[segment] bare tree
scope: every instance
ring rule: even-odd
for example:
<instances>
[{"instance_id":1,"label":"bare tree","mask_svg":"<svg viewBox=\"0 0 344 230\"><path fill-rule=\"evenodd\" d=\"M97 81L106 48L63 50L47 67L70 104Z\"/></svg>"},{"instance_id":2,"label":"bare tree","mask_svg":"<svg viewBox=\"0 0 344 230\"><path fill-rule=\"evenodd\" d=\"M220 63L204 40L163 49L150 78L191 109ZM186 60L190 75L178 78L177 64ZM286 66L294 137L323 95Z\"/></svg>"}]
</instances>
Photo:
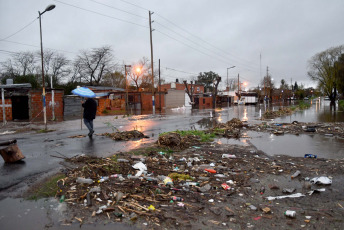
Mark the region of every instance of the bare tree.
<instances>
[{"instance_id":1,"label":"bare tree","mask_svg":"<svg viewBox=\"0 0 344 230\"><path fill-rule=\"evenodd\" d=\"M53 83L53 87L61 83L66 76L71 72L69 65L70 62L64 55L48 49L44 52L44 62L45 80L50 87L51 87L51 79ZM38 57L40 57L40 52L37 52ZM36 68L40 70L42 70L40 66Z\"/></svg>"},{"instance_id":2,"label":"bare tree","mask_svg":"<svg viewBox=\"0 0 344 230\"><path fill-rule=\"evenodd\" d=\"M149 59L145 57L144 57L136 63L132 64L132 71L129 72L130 79L132 80L136 87L137 91L139 91L139 88L149 88L150 85L151 87L151 83L150 64Z\"/></svg>"},{"instance_id":3,"label":"bare tree","mask_svg":"<svg viewBox=\"0 0 344 230\"><path fill-rule=\"evenodd\" d=\"M114 57L112 53L113 52L110 46L104 46L99 48L94 48L90 51L86 50L80 52L75 61L73 65L78 67L78 74L80 77L91 85L99 85L106 74L110 73L114 70L116 65L114 62Z\"/></svg>"},{"instance_id":4,"label":"bare tree","mask_svg":"<svg viewBox=\"0 0 344 230\"><path fill-rule=\"evenodd\" d=\"M6 61L1 63L1 66L2 72L9 74L11 77L20 76L18 75L24 76L32 74L36 73L35 72L35 65L38 59L36 58L35 57L34 52L28 51L24 52L18 52L13 54L11 58Z\"/></svg>"},{"instance_id":5,"label":"bare tree","mask_svg":"<svg viewBox=\"0 0 344 230\"><path fill-rule=\"evenodd\" d=\"M125 78L124 74L119 71L114 71L116 72L106 74L103 79L103 84L108 86L120 88L124 89L125 87Z\"/></svg>"}]
</instances>

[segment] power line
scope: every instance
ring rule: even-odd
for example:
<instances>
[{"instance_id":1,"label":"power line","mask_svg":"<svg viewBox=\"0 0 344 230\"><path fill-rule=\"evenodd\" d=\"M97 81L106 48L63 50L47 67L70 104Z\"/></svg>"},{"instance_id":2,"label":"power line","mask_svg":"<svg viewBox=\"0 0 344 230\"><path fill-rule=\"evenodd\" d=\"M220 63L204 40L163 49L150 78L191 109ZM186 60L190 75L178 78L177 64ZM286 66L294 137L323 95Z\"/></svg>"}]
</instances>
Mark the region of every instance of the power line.
<instances>
[{"instance_id":1,"label":"power line","mask_svg":"<svg viewBox=\"0 0 344 230\"><path fill-rule=\"evenodd\" d=\"M219 48L213 45L200 37L197 36L190 32L185 29L184 29L168 19L164 17L158 13L155 14L168 22L179 29L192 36L198 39L203 42L209 46L210 46L216 49L229 56L233 56L231 57L238 59L242 59L242 61L248 62L250 62L239 57L237 57L231 54L226 52Z\"/></svg>"},{"instance_id":2,"label":"power line","mask_svg":"<svg viewBox=\"0 0 344 230\"><path fill-rule=\"evenodd\" d=\"M132 3L127 1L121 0L119 0L127 4L134 6L143 10L149 11L149 9L147 9Z\"/></svg>"},{"instance_id":3,"label":"power line","mask_svg":"<svg viewBox=\"0 0 344 230\"><path fill-rule=\"evenodd\" d=\"M2 42L6 42L11 43L18 44L22 45L27 46L38 48L40 48L40 46L29 44L27 44L19 42L12 41L6 40L0 40ZM62 50L51 48L46 48L48 49L62 52L67 53L77 54L74 52Z\"/></svg>"},{"instance_id":4,"label":"power line","mask_svg":"<svg viewBox=\"0 0 344 230\"><path fill-rule=\"evenodd\" d=\"M202 51L187 44L179 40L174 38L169 35L162 32L158 30L154 30L162 34L163 35L164 35L182 44L201 53L205 55L216 59L226 64L228 64L228 63L214 56L208 54Z\"/></svg>"},{"instance_id":5,"label":"power line","mask_svg":"<svg viewBox=\"0 0 344 230\"><path fill-rule=\"evenodd\" d=\"M143 16L139 15L123 10L109 5L93 0L88 0L90 1L98 4L101 5L117 10L128 14L142 18L148 20L148 18Z\"/></svg>"},{"instance_id":6,"label":"power line","mask_svg":"<svg viewBox=\"0 0 344 230\"><path fill-rule=\"evenodd\" d=\"M38 18L35 18L35 19L25 26L16 32L4 38L0 39L0 41L6 40L7 39L17 34L29 26L35 22Z\"/></svg>"},{"instance_id":7,"label":"power line","mask_svg":"<svg viewBox=\"0 0 344 230\"><path fill-rule=\"evenodd\" d=\"M99 15L113 19L128 23L134 25L139 26L145 28L150 28L146 26L145 26L129 21L118 18L104 14L94 11L90 10L80 7L67 3L57 0L53 0L55 1L65 5L67 5L81 10L93 13Z\"/></svg>"}]
</instances>

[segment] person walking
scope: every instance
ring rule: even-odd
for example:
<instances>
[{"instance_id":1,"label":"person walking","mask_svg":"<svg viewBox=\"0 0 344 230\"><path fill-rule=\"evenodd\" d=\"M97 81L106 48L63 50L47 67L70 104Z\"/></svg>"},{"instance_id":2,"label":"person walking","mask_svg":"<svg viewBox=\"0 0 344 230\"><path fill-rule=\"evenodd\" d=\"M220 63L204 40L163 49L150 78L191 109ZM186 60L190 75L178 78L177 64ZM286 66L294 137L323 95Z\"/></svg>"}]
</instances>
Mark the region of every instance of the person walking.
<instances>
[{"instance_id":1,"label":"person walking","mask_svg":"<svg viewBox=\"0 0 344 230\"><path fill-rule=\"evenodd\" d=\"M97 102L92 98L88 98L83 104L82 102L82 106L84 109L83 115L84 123L89 130L88 136L91 138L94 132L93 125L93 120L94 120L96 116L97 106Z\"/></svg>"}]
</instances>

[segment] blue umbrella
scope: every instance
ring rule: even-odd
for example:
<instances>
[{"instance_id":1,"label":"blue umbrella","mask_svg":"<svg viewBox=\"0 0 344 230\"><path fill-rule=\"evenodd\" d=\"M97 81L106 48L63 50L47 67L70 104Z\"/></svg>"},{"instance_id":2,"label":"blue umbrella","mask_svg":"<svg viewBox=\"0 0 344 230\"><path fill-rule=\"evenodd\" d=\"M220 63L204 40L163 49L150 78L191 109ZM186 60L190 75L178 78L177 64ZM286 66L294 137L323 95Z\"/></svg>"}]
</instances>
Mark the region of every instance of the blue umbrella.
<instances>
[{"instance_id":1,"label":"blue umbrella","mask_svg":"<svg viewBox=\"0 0 344 230\"><path fill-rule=\"evenodd\" d=\"M73 90L72 91L73 94L83 97L92 98L94 98L96 95L93 91L86 87L79 87Z\"/></svg>"}]
</instances>

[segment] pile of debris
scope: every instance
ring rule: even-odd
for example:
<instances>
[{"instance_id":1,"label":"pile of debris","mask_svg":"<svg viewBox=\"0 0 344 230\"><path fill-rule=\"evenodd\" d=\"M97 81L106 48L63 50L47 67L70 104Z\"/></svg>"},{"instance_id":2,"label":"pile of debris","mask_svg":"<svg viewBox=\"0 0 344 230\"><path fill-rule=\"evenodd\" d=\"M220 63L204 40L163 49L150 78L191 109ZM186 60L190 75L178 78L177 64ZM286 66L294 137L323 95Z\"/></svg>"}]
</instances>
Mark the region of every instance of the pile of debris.
<instances>
[{"instance_id":1,"label":"pile of debris","mask_svg":"<svg viewBox=\"0 0 344 230\"><path fill-rule=\"evenodd\" d=\"M229 121L226 123L219 123L212 128L207 131L209 133L214 133L215 135L224 137L229 138L239 138L241 137L241 133L240 130L244 127L244 123L238 119L237 118L233 118L233 119Z\"/></svg>"},{"instance_id":2,"label":"pile of debris","mask_svg":"<svg viewBox=\"0 0 344 230\"><path fill-rule=\"evenodd\" d=\"M138 139L143 138L149 138L149 137L145 135L141 132L137 130L133 130L129 131L121 131L110 133L104 133L99 135L106 136L107 136L117 141L122 140Z\"/></svg>"},{"instance_id":3,"label":"pile of debris","mask_svg":"<svg viewBox=\"0 0 344 230\"><path fill-rule=\"evenodd\" d=\"M293 110L292 109L288 107L285 107L281 108L281 107L276 111L267 110L263 115L263 119L271 119L282 116L287 115L289 115L293 113Z\"/></svg>"},{"instance_id":4,"label":"pile of debris","mask_svg":"<svg viewBox=\"0 0 344 230\"><path fill-rule=\"evenodd\" d=\"M179 133L175 132L170 132L159 136L157 143L158 143L158 146L163 147L168 147L168 148L176 150L179 149L179 150L187 148L194 144L199 143L200 141L200 137L195 135L189 135L181 136Z\"/></svg>"},{"instance_id":5,"label":"pile of debris","mask_svg":"<svg viewBox=\"0 0 344 230\"><path fill-rule=\"evenodd\" d=\"M330 202L332 195L339 196L341 189L330 190L328 197L316 198L320 195L312 195L315 192L325 193L321 184L312 184L310 178L328 173L333 176L343 171L344 161L326 161L318 159L281 157L271 158L251 148L239 146L212 144L208 143L203 145L193 146L180 152L169 153L158 150L148 156L129 155L125 153L121 153L108 158L76 157L68 160L80 166L67 172L67 177L58 182L59 187L58 196L61 202L66 202L74 211L73 218L83 223L88 223L98 219L125 222L135 222L140 226L144 225L148 228L189 228L198 229L216 227L241 228L249 223L253 226L248 220L255 218L254 225L261 229L267 227L267 221L273 226L280 226L291 225L291 228L297 228L304 223L302 218L296 218L292 224L283 214L289 207L297 206L296 211L299 215L313 216L310 224L319 225L317 219L324 216L322 212L315 212L313 208L322 209L332 209L337 205ZM341 218L344 212L331 213L331 218ZM333 222L334 226L344 224L342 220ZM300 199L304 200L299 208ZM333 180L325 178L327 183ZM308 183L307 187L303 187L303 183ZM258 221L262 217L266 221ZM315 203L310 199L311 194ZM325 170L330 165L330 170Z\"/></svg>"}]
</instances>

